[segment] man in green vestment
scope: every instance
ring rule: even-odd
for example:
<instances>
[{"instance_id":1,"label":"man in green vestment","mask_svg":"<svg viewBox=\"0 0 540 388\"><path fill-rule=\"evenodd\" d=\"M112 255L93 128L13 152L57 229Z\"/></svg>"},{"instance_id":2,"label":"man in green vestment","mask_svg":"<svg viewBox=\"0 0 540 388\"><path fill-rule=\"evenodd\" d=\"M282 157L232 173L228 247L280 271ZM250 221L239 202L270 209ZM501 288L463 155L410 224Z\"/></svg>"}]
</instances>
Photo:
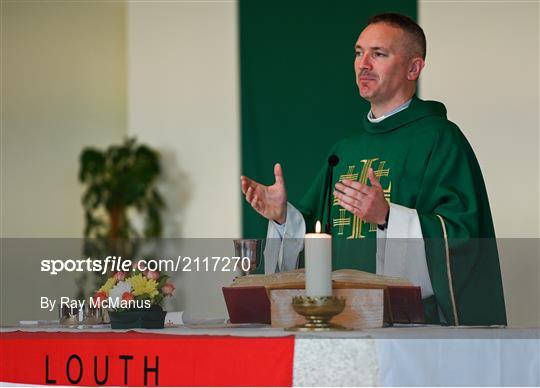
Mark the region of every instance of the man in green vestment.
<instances>
[{"instance_id":1,"label":"man in green vestment","mask_svg":"<svg viewBox=\"0 0 540 388\"><path fill-rule=\"evenodd\" d=\"M458 127L447 119L445 105L434 101L423 101L416 97L416 84L425 63L426 40L422 30L411 18L396 14L382 14L371 18L356 42L354 68L360 96L370 102L371 107L358 134L336 144L327 155L335 155L339 161L333 170L332 182L326 182L328 167L324 166L305 196L296 207L288 203L281 165L274 166L276 183L268 187L246 177L241 177L242 190L251 206L269 221L268 238L265 250L265 273L290 270L300 266L299 254L303 247L303 236L314 227L316 219L329 224L333 238L333 269L354 268L390 276L406 277L421 289L427 323L444 323L454 325L507 325L503 291L493 224L483 177L472 148ZM334 189L329 207L325 195L329 183Z\"/></svg>"}]
</instances>

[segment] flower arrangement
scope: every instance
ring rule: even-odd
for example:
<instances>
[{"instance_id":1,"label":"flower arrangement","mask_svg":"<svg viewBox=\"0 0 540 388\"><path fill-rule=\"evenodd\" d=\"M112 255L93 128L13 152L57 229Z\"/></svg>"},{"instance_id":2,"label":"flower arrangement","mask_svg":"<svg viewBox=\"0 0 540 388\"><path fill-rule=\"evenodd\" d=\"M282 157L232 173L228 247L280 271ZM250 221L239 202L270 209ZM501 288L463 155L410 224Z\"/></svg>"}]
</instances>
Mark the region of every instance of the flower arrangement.
<instances>
[{"instance_id":1,"label":"flower arrangement","mask_svg":"<svg viewBox=\"0 0 540 388\"><path fill-rule=\"evenodd\" d=\"M160 306L164 298L173 294L175 290L175 286L171 283L167 281L170 276L154 271L140 271L136 269L132 272L117 272L107 279L91 299L90 303L95 306L118 312L133 310L151 309L155 306Z\"/></svg>"}]
</instances>

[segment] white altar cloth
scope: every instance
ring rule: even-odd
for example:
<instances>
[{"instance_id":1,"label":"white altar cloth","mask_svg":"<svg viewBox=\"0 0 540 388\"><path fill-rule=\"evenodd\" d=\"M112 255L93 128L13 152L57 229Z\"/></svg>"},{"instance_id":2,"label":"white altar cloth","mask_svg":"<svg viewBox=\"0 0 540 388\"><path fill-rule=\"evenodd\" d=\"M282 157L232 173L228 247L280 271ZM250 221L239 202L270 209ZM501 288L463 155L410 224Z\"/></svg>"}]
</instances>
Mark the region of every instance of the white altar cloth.
<instances>
[{"instance_id":1,"label":"white altar cloth","mask_svg":"<svg viewBox=\"0 0 540 388\"><path fill-rule=\"evenodd\" d=\"M267 327L203 328L178 327L159 330L135 330L173 335L224 335L248 337L272 337L296 335L293 374L293 386L457 386L540 386L540 329L494 328L456 328L432 326L418 327L398 327L358 331L323 333L293 333ZM52 328L0 328L2 332L17 330L35 331L104 332L111 328L89 329L60 329Z\"/></svg>"}]
</instances>

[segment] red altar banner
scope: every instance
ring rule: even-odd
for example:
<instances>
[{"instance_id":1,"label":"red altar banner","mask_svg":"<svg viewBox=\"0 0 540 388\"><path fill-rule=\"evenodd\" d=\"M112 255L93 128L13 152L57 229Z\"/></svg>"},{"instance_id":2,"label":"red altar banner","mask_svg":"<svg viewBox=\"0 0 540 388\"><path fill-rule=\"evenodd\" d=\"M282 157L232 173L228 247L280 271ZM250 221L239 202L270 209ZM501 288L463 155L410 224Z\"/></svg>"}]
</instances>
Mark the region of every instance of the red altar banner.
<instances>
[{"instance_id":1,"label":"red altar banner","mask_svg":"<svg viewBox=\"0 0 540 388\"><path fill-rule=\"evenodd\" d=\"M121 333L97 333L83 332L79 333L53 332L0 332L0 382L52 385L109 386L292 386L294 343L294 336L281 337L192 336L131 332Z\"/></svg>"}]
</instances>

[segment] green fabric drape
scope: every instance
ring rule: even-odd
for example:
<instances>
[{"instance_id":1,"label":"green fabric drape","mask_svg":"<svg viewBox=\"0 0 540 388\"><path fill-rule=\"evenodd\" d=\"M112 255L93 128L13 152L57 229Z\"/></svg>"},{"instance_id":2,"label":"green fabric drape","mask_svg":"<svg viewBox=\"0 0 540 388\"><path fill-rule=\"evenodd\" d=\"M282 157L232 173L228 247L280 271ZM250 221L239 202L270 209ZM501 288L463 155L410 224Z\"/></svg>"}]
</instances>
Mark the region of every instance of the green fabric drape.
<instances>
[{"instance_id":1,"label":"green fabric drape","mask_svg":"<svg viewBox=\"0 0 540 388\"><path fill-rule=\"evenodd\" d=\"M273 184L273 165L277 162L282 163L290 202L297 203L307 191L327 157L328 148L340 139L356 133L362 128L363 117L369 108L367 103L359 97L353 69L354 45L369 16L383 12L399 12L417 20L417 2L408 0L376 1L342 1L334 2L318 0L285 1L239 0L242 144L242 173L264 184ZM243 238L262 238L266 235L267 221L260 216L243 199Z\"/></svg>"}]
</instances>

